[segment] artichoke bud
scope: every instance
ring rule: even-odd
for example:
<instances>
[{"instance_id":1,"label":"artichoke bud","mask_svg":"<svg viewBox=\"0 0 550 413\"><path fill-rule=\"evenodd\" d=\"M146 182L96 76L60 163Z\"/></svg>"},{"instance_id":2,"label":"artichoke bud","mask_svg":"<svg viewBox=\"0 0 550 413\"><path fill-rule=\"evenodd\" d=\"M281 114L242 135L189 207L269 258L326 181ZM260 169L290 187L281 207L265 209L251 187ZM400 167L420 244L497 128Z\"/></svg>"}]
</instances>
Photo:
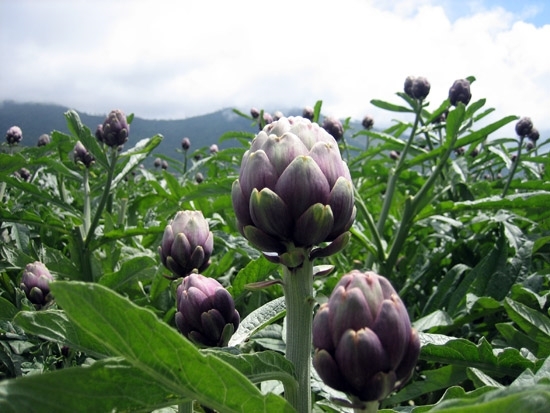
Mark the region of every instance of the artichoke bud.
<instances>
[{"instance_id":1,"label":"artichoke bud","mask_svg":"<svg viewBox=\"0 0 550 413\"><path fill-rule=\"evenodd\" d=\"M51 139L50 135L46 134L41 134L38 139L37 144L38 147L43 146L45 146L51 142Z\"/></svg>"},{"instance_id":2,"label":"artichoke bud","mask_svg":"<svg viewBox=\"0 0 550 413\"><path fill-rule=\"evenodd\" d=\"M387 279L373 272L364 273L355 270L343 276L336 286L327 303L321 305L313 321L313 344L315 348L313 364L319 375L327 385L363 401L380 401L392 392L402 387L411 377L419 355L420 343L417 333L411 326L407 311L403 303Z\"/></svg>"},{"instance_id":3,"label":"artichoke bud","mask_svg":"<svg viewBox=\"0 0 550 413\"><path fill-rule=\"evenodd\" d=\"M178 286L176 296L177 312L175 317L176 325L182 334L198 345L208 347L222 347L226 346L233 333L237 329L240 322L240 316L235 307L233 299L227 290L215 279L206 277L200 274L194 273L183 279L182 283Z\"/></svg>"},{"instance_id":4,"label":"artichoke bud","mask_svg":"<svg viewBox=\"0 0 550 413\"><path fill-rule=\"evenodd\" d=\"M75 146L73 151L74 161L77 163L81 163L87 168L88 168L94 163L95 159L84 146L80 141L78 141Z\"/></svg>"},{"instance_id":5,"label":"artichoke bud","mask_svg":"<svg viewBox=\"0 0 550 413\"><path fill-rule=\"evenodd\" d=\"M96 137L102 142L111 147L119 147L123 145L127 142L129 135L130 128L125 115L122 111L117 109L110 112L101 127L96 130Z\"/></svg>"},{"instance_id":6,"label":"artichoke bud","mask_svg":"<svg viewBox=\"0 0 550 413\"><path fill-rule=\"evenodd\" d=\"M533 129L533 125L532 120L528 117L523 117L517 122L515 126L515 130L518 136L523 137L527 136L531 134Z\"/></svg>"},{"instance_id":7,"label":"artichoke bud","mask_svg":"<svg viewBox=\"0 0 550 413\"><path fill-rule=\"evenodd\" d=\"M182 148L184 151L188 151L189 150L191 146L191 142L189 138L188 137L184 137L182 140L181 144Z\"/></svg>"},{"instance_id":8,"label":"artichoke bud","mask_svg":"<svg viewBox=\"0 0 550 413\"><path fill-rule=\"evenodd\" d=\"M338 119L331 117L326 117L323 122L322 127L338 141L339 141L343 138L344 132L342 123Z\"/></svg>"},{"instance_id":9,"label":"artichoke bud","mask_svg":"<svg viewBox=\"0 0 550 413\"><path fill-rule=\"evenodd\" d=\"M418 99L422 100L426 98L430 91L431 86L428 80L424 77L418 77L408 76L405 81L404 86L404 90L406 94L410 97L414 99Z\"/></svg>"},{"instance_id":10,"label":"artichoke bud","mask_svg":"<svg viewBox=\"0 0 550 413\"><path fill-rule=\"evenodd\" d=\"M349 230L355 218L354 193L348 166L342 160L336 139L319 125L301 117L283 117L264 128L254 139L250 148L243 156L239 177L234 183L232 189L232 200L239 231L257 248L266 253L284 254L295 249L308 249L325 242L332 242ZM295 255L287 255L285 261L298 262Z\"/></svg>"},{"instance_id":11,"label":"artichoke bud","mask_svg":"<svg viewBox=\"0 0 550 413\"><path fill-rule=\"evenodd\" d=\"M35 305L42 306L50 300L49 292L50 293L49 283L54 280L48 269L43 263L38 261L26 265L25 269L23 272L20 287L24 292L28 299Z\"/></svg>"},{"instance_id":12,"label":"artichoke bud","mask_svg":"<svg viewBox=\"0 0 550 413\"><path fill-rule=\"evenodd\" d=\"M193 272L202 272L208 267L213 249L213 235L209 228L208 222L200 211L179 211L171 222L166 226L159 251L160 258L164 266L172 272L175 278L187 276Z\"/></svg>"},{"instance_id":13,"label":"artichoke bud","mask_svg":"<svg viewBox=\"0 0 550 413\"><path fill-rule=\"evenodd\" d=\"M454 82L449 91L449 100L452 106L456 106L460 102L467 106L471 98L470 86L470 82L465 79L459 79Z\"/></svg>"},{"instance_id":14,"label":"artichoke bud","mask_svg":"<svg viewBox=\"0 0 550 413\"><path fill-rule=\"evenodd\" d=\"M14 145L20 143L23 138L22 129L18 126L12 126L7 130L6 135L6 140L9 145Z\"/></svg>"}]
</instances>

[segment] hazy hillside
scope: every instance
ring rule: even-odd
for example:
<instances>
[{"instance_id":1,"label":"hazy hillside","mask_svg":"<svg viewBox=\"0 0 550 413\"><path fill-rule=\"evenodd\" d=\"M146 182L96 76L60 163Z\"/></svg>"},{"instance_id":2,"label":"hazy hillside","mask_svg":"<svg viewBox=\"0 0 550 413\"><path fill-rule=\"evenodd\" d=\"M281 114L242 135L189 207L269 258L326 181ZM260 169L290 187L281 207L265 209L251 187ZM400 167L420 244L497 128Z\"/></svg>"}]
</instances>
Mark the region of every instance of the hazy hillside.
<instances>
[{"instance_id":1,"label":"hazy hillside","mask_svg":"<svg viewBox=\"0 0 550 413\"><path fill-rule=\"evenodd\" d=\"M165 138L156 151L173 157L174 150L181 147L181 139L188 136L192 143L192 150L210 146L213 143L217 143L221 148L237 144L237 141L227 141L220 144L218 140L223 133L234 130L256 133L257 129L251 126L250 121L234 114L231 109L225 109L210 114L179 120L148 120L135 117L131 125L130 141L134 143L140 139L150 137L156 134L162 134ZM35 145L39 136L56 130L68 133L64 114L69 108L60 105L31 103L18 103L11 101L5 101L0 104L0 131L4 132L10 127L14 125L21 127L24 137L22 145ZM82 113L75 108L84 124L94 131L98 124L102 123L105 116L96 116Z\"/></svg>"}]
</instances>

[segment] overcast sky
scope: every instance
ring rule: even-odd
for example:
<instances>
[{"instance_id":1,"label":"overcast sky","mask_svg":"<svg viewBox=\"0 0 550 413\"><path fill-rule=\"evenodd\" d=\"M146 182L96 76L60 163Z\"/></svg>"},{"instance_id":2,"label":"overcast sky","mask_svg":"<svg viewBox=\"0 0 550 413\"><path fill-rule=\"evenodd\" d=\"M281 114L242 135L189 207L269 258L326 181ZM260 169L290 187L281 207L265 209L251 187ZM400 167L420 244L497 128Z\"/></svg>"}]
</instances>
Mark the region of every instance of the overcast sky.
<instances>
[{"instance_id":1,"label":"overcast sky","mask_svg":"<svg viewBox=\"0 0 550 413\"><path fill-rule=\"evenodd\" d=\"M91 114L105 114L115 107L144 118L173 119L209 113L228 106L248 111L252 106L269 110L309 106L322 99L324 115L360 119L366 114L373 115L377 125L389 122L392 116L376 110L369 102L375 98L401 103L395 92L402 90L407 75L427 77L433 87L429 99L434 110L446 96L454 79L474 75L478 80L472 85L473 99L487 98L487 105L496 108L499 116L510 115L529 116L540 130L550 130L550 3L546 0L474 0L397 0L393 1L361 0L308 0L246 1L232 0L170 1L0 0L0 100L31 101L57 103Z\"/></svg>"}]
</instances>

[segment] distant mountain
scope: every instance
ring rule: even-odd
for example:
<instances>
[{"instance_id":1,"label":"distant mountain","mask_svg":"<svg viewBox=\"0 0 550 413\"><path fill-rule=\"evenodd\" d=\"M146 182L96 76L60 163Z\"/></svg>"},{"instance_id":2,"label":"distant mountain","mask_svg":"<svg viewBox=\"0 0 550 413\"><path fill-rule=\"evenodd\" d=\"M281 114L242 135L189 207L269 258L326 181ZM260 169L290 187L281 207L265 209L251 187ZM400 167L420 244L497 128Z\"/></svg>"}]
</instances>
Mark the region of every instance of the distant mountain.
<instances>
[{"instance_id":1,"label":"distant mountain","mask_svg":"<svg viewBox=\"0 0 550 413\"><path fill-rule=\"evenodd\" d=\"M154 152L174 157L174 151L181 147L182 137L188 137L192 144L191 151L209 146L215 142L221 148L238 145L237 141L231 140L220 143L219 139L221 135L229 131L240 131L257 133L257 127L252 126L251 121L235 114L231 109L224 109L213 113L179 120L151 120L135 117L131 125L130 143L159 134L163 134L164 140ZM51 134L53 130L69 133L64 114L70 108L59 105L36 103L17 103L13 101L5 101L0 103L0 132L4 133L12 126L17 125L23 130L23 145L36 145L39 136L45 133ZM76 110L84 124L94 132L98 124L103 123L106 115L90 115Z\"/></svg>"}]
</instances>

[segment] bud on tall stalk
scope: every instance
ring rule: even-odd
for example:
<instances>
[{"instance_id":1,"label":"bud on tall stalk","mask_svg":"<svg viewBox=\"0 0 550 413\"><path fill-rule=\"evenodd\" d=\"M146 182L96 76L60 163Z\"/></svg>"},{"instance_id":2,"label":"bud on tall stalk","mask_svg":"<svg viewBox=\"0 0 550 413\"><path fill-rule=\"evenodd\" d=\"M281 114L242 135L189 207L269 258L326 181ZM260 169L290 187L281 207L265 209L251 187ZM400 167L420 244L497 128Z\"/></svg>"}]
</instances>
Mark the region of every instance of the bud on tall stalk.
<instances>
[{"instance_id":1,"label":"bud on tall stalk","mask_svg":"<svg viewBox=\"0 0 550 413\"><path fill-rule=\"evenodd\" d=\"M265 252L283 254L296 248L308 249L323 242L338 240L350 228L355 217L354 196L349 169L341 157L336 140L324 129L302 117L282 118L267 126L255 137L250 148L243 156L239 178L232 186L232 200L240 232L257 248Z\"/></svg>"},{"instance_id":2,"label":"bud on tall stalk","mask_svg":"<svg viewBox=\"0 0 550 413\"><path fill-rule=\"evenodd\" d=\"M118 147L124 145L128 140L130 128L125 115L122 111L117 109L110 112L101 126L96 129L96 137L102 142L111 147Z\"/></svg>"},{"instance_id":3,"label":"bud on tall stalk","mask_svg":"<svg viewBox=\"0 0 550 413\"><path fill-rule=\"evenodd\" d=\"M363 402L380 401L392 392L402 387L411 377L419 355L420 343L416 331L412 329L406 308L394 289L387 279L373 272L363 273L355 270L343 276L334 289L327 303L321 305L313 321L313 343L315 350L313 365L325 383L336 390L342 391Z\"/></svg>"},{"instance_id":4,"label":"bud on tall stalk","mask_svg":"<svg viewBox=\"0 0 550 413\"><path fill-rule=\"evenodd\" d=\"M225 347L233 333L237 329L240 322L240 316L235 307L233 299L227 290L215 279L206 277L200 274L192 274L183 279L177 290L176 296L177 312L175 316L176 325L182 334L197 344L209 347Z\"/></svg>"},{"instance_id":5,"label":"bud on tall stalk","mask_svg":"<svg viewBox=\"0 0 550 413\"><path fill-rule=\"evenodd\" d=\"M13 145L17 144L21 142L23 138L22 129L18 126L12 126L7 130L6 135L6 140L9 145Z\"/></svg>"},{"instance_id":6,"label":"bud on tall stalk","mask_svg":"<svg viewBox=\"0 0 550 413\"><path fill-rule=\"evenodd\" d=\"M213 249L213 235L209 228L209 226L201 211L179 211L171 222L166 226L159 252L163 265L167 268L174 274L175 278L182 277L186 277L194 271L201 272L208 267Z\"/></svg>"}]
</instances>

